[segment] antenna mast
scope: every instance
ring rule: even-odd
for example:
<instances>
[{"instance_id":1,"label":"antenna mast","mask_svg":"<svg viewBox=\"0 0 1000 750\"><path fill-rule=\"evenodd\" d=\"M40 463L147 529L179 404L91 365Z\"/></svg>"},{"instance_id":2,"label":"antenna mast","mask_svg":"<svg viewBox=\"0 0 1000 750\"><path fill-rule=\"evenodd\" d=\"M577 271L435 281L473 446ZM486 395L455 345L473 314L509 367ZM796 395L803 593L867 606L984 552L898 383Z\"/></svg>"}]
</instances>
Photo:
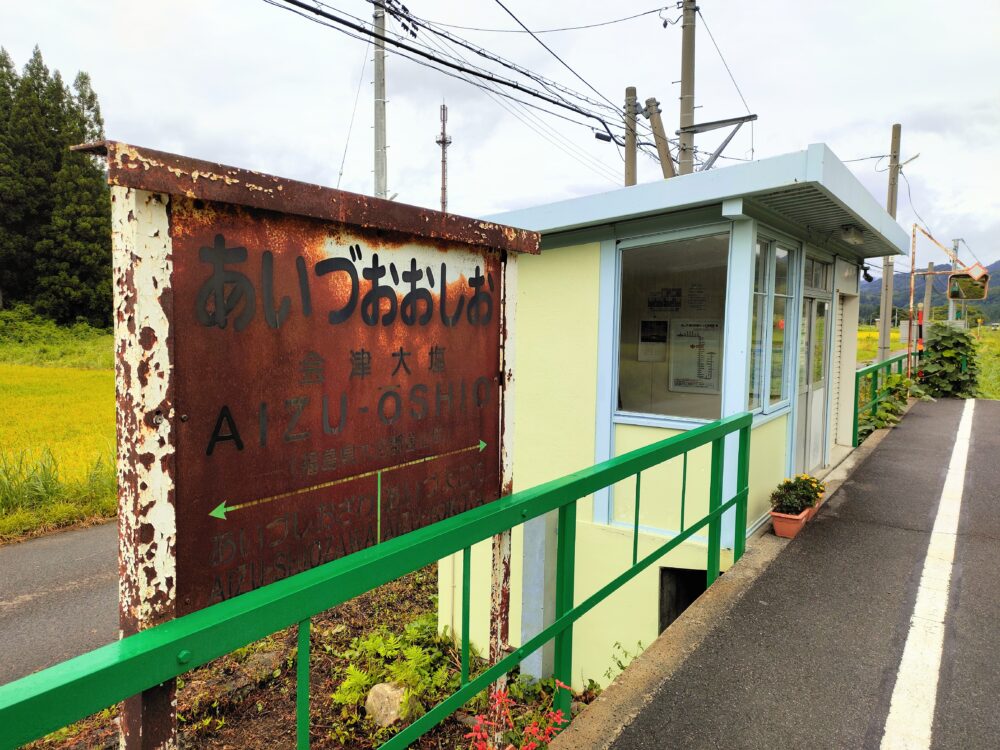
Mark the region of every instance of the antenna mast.
<instances>
[{"instance_id":1,"label":"antenna mast","mask_svg":"<svg viewBox=\"0 0 1000 750\"><path fill-rule=\"evenodd\" d=\"M452 142L452 138L448 136L446 131L447 115L447 105L443 103L440 108L441 133L435 142L441 147L441 212L447 212L447 151L448 147Z\"/></svg>"}]
</instances>

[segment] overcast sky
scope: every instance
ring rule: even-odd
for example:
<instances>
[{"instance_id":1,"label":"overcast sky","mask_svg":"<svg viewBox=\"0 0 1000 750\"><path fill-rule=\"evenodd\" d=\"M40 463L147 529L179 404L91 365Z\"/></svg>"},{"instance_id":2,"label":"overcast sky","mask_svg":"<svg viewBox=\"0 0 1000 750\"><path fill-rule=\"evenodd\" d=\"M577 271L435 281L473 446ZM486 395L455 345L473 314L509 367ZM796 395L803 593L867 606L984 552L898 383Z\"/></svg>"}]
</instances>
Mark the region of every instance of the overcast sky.
<instances>
[{"instance_id":1,"label":"overcast sky","mask_svg":"<svg viewBox=\"0 0 1000 750\"><path fill-rule=\"evenodd\" d=\"M994 0L945 3L926 0L843 0L835 2L701 0L701 10L752 111L760 117L752 133L746 127L724 153L735 158L765 158L825 141L843 161L887 153L892 122L903 123L902 159L921 155L904 169L912 188L912 206L901 181L898 220L908 231L917 211L942 242L962 236L985 264L1000 259L1000 192L995 183L1000 161L1000 4ZM0 41L20 68L38 43L48 64L71 79L77 69L88 71L99 94L109 138L335 187L360 80L360 94L340 186L349 191L372 193L372 50L364 43L258 0L173 0L166 2L55 0L30 3L1 0ZM475 216L611 189L621 180L622 162L614 145L596 140L588 128L543 115L547 138L514 117L478 88L391 55L388 61L389 188L400 202L439 207L439 104L449 104L449 211ZM655 14L601 28L546 34L541 38L604 96L619 103L627 85L636 85L640 99L659 98L667 131L676 130L681 31ZM599 22L657 8L645 0L539 2L504 0L528 27L544 29ZM739 115L746 111L702 25L698 27L695 120L704 121ZM464 37L573 89L597 96L528 35L455 30ZM411 13L439 22L489 28L517 28L494 0L406 0ZM848 164L881 203L886 195L886 161L866 160ZM368 19L372 6L363 0L329 0L338 10ZM659 165L640 155L639 182L659 179ZM946 260L924 242L917 263ZM722 135L702 136L695 145L711 151ZM432 34L421 30L417 39L430 43ZM662 17L673 20L679 13L671 7Z\"/></svg>"}]
</instances>

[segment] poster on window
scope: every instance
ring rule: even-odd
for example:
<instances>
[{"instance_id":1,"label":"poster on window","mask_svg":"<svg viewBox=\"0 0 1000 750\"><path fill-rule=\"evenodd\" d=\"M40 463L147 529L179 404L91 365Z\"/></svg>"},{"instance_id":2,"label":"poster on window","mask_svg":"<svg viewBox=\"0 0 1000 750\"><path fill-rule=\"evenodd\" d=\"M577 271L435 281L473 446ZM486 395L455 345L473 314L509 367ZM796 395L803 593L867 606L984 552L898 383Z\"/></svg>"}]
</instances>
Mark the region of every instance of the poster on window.
<instances>
[{"instance_id":1,"label":"poster on window","mask_svg":"<svg viewBox=\"0 0 1000 750\"><path fill-rule=\"evenodd\" d=\"M638 362L665 362L667 358L668 320L644 319L640 321L638 353Z\"/></svg>"},{"instance_id":2,"label":"poster on window","mask_svg":"<svg viewBox=\"0 0 1000 750\"><path fill-rule=\"evenodd\" d=\"M722 357L722 320L674 320L671 327L670 346L670 368L669 391L714 394L720 393L720 384Z\"/></svg>"}]
</instances>

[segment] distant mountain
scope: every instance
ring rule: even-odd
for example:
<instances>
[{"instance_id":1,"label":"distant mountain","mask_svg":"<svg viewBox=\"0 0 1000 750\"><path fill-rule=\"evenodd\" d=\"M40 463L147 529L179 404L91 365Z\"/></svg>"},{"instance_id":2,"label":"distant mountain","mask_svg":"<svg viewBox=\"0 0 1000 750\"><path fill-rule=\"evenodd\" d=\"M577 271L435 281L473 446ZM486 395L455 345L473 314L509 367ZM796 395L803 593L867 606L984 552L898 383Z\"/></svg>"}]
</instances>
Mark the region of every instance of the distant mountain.
<instances>
[{"instance_id":1,"label":"distant mountain","mask_svg":"<svg viewBox=\"0 0 1000 750\"><path fill-rule=\"evenodd\" d=\"M1000 321L1000 260L987 267L991 275L990 287L986 300L968 304L981 310L986 321ZM860 288L860 320L866 321L878 315L880 300L881 279L876 278L871 282L862 281ZM908 273L895 273L893 285L893 302L896 307L907 308L909 304L909 285L910 281ZM947 305L946 290L947 275L934 276L932 291L932 307ZM914 305L923 301L926 276L916 275L914 285ZM935 265L935 271L950 271L950 264Z\"/></svg>"}]
</instances>

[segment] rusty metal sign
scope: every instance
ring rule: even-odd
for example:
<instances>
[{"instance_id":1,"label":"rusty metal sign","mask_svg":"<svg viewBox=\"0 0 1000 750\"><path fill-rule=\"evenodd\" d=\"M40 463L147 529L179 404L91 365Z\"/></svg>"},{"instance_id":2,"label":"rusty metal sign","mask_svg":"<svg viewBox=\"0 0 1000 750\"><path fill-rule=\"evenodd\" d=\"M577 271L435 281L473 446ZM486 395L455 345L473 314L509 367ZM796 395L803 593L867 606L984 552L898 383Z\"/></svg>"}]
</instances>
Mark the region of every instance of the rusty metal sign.
<instances>
[{"instance_id":1,"label":"rusty metal sign","mask_svg":"<svg viewBox=\"0 0 1000 750\"><path fill-rule=\"evenodd\" d=\"M350 198L389 209L383 227L352 224L349 212L339 209L333 220L298 210L296 190L342 197L338 191L324 190L112 143L108 145L111 183L135 189L164 189L171 268L153 283L171 294L164 302L169 331L143 328L138 343L146 351L160 338L169 340L172 398L169 411L152 417L172 421L177 615L187 613L438 521L499 497L503 491L501 465L506 251L536 249L538 240L530 234L468 220L425 238L413 233L425 211L355 196ZM248 174L271 196L262 211Z\"/></svg>"},{"instance_id":2,"label":"rusty metal sign","mask_svg":"<svg viewBox=\"0 0 1000 750\"><path fill-rule=\"evenodd\" d=\"M505 297L512 284L515 252L537 252L538 236L532 233L109 141L84 148L107 155L112 192L119 447L121 612L124 634L187 613L374 545L496 499L510 490L510 459L504 443L505 396L512 376L508 360L513 309ZM173 719L169 691L143 696L164 727L149 727L142 705L126 712L123 734L168 735Z\"/></svg>"}]
</instances>

